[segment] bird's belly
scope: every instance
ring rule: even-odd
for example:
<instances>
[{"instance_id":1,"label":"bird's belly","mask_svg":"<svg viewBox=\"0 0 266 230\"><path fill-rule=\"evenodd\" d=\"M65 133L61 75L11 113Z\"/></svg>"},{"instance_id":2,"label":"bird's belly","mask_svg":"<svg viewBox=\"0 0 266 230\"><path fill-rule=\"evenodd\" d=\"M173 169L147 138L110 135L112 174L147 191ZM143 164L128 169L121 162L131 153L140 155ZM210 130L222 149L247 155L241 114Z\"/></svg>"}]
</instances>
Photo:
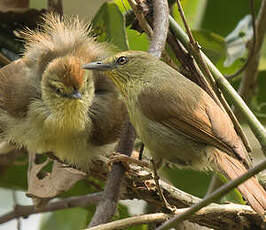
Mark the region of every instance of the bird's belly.
<instances>
[{"instance_id":1,"label":"bird's belly","mask_svg":"<svg viewBox=\"0 0 266 230\"><path fill-rule=\"evenodd\" d=\"M109 145L103 146L98 147L89 142L89 137L88 135L89 131L86 126L85 128L80 130L68 130L68 131L55 128L51 130L51 127L45 127L43 119L35 120L28 118L20 121L13 119L11 123L7 128L4 135L5 136L4 140L11 141L19 146L24 146L29 152L36 153L41 153L52 152L61 160L66 162L70 164L86 170L90 161L95 155L104 153L107 149L107 151L113 146Z\"/></svg>"},{"instance_id":2,"label":"bird's belly","mask_svg":"<svg viewBox=\"0 0 266 230\"><path fill-rule=\"evenodd\" d=\"M204 170L208 168L206 168L209 156L208 155L208 151L205 151L207 146L202 143L198 143L194 141L180 132L173 132L166 127L156 122L152 122L147 120L141 116L142 119L138 120L138 122L134 124L137 132L144 144L151 152L154 157L158 159L163 158L182 167L191 167L200 170Z\"/></svg>"}]
</instances>

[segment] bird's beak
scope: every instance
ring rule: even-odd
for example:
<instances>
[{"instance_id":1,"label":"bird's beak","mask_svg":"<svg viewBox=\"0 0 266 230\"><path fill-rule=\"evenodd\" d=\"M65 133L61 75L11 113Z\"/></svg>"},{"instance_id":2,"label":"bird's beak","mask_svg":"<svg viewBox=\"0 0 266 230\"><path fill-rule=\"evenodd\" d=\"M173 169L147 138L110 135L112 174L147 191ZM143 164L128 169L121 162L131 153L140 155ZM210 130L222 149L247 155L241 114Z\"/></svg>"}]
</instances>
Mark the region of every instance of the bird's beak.
<instances>
[{"instance_id":1,"label":"bird's beak","mask_svg":"<svg viewBox=\"0 0 266 230\"><path fill-rule=\"evenodd\" d=\"M70 98L75 99L81 99L82 97L81 93L77 90L74 90L72 94L69 95Z\"/></svg>"},{"instance_id":2,"label":"bird's beak","mask_svg":"<svg viewBox=\"0 0 266 230\"><path fill-rule=\"evenodd\" d=\"M105 63L98 61L97 62L93 62L86 64L85 63L82 67L83 69L98 70L102 71L107 70L109 70L113 68L113 64L111 63Z\"/></svg>"}]
</instances>

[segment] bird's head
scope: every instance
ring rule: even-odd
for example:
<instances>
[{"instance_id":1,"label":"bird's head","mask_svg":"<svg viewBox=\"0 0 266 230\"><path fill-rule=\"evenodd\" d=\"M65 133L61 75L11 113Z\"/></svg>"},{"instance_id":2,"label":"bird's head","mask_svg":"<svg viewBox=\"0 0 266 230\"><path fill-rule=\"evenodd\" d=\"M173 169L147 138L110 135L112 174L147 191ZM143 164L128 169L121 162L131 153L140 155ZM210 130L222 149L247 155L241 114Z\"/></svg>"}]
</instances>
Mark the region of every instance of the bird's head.
<instances>
[{"instance_id":1,"label":"bird's head","mask_svg":"<svg viewBox=\"0 0 266 230\"><path fill-rule=\"evenodd\" d=\"M139 51L124 51L126 52L121 52L113 56L107 58L101 61L94 62L83 65L83 69L87 69L99 71L105 71L107 76L111 77L114 82L122 93L128 88L126 87L131 87L131 82L136 87L143 84L143 82L148 81L149 75L153 68L152 66L155 60L156 63L156 59L149 54L145 52Z\"/></svg>"},{"instance_id":2,"label":"bird's head","mask_svg":"<svg viewBox=\"0 0 266 230\"><path fill-rule=\"evenodd\" d=\"M84 71L81 67L82 64L80 58L73 56L67 56L61 57L55 59L49 63L44 72L42 78L42 97L45 103L52 109L58 110L61 106L65 107L68 105L73 105L73 109L75 109L75 105L80 104L84 104L91 103L93 98L94 92L94 88L92 76L92 72Z\"/></svg>"}]
</instances>

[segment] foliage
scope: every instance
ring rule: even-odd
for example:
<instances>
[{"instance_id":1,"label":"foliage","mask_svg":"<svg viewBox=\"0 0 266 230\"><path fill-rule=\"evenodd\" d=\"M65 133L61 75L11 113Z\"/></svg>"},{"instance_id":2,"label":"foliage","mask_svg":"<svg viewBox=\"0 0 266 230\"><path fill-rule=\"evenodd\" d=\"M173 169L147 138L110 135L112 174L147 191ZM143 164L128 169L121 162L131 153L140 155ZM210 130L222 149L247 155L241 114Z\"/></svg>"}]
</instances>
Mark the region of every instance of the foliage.
<instances>
[{"instance_id":1,"label":"foliage","mask_svg":"<svg viewBox=\"0 0 266 230\"><path fill-rule=\"evenodd\" d=\"M223 74L231 74L241 67L246 60L245 51L246 43L242 43L241 52L231 53L230 57L232 61L225 63L228 58L226 50L231 40L226 38L237 26L246 15L250 14L249 9L249 0L232 0L217 1L219 0L194 0L193 1L183 0L182 4L187 15L189 24L193 29L193 34L201 46L203 50L210 58ZM146 34L140 33L131 28L130 26L126 27L125 16L126 11L120 0L116 0L103 4L96 14L92 22L93 31L98 37L98 41L111 43L120 50L125 50L129 49L138 50L147 50L149 45L149 40ZM41 230L46 230L61 229L72 230L84 228L91 217L93 213L91 208L86 209L76 208L61 211L57 211L44 218L41 225ZM192 171L186 171L174 168L165 168L162 170L162 176L166 177L169 181L181 189L197 196L203 197L207 189L211 176L206 174ZM262 50L262 56L259 67L258 84L257 93L253 97L249 105L261 121L266 122L266 51L266 43L264 43ZM16 164L9 166L1 166L0 183L1 187L26 190L26 158L16 161ZM86 181L80 181L71 191L63 194L64 197L68 196L79 195L95 191L95 189L90 187ZM127 207L120 205L118 218L124 218L130 216ZM232 193L224 199L230 201L239 201L238 193ZM181 23L175 4L172 8L172 12L177 21ZM235 88L239 87L239 78L231 80ZM147 229L146 225L129 228L130 229ZM248 34L250 27L243 27L243 32ZM233 39L239 39L240 33L234 33ZM261 1L255 1L257 11ZM128 12L130 8L126 0L124 0ZM102 187L102 182L97 181ZM86 2L87 6L91 3Z\"/></svg>"}]
</instances>

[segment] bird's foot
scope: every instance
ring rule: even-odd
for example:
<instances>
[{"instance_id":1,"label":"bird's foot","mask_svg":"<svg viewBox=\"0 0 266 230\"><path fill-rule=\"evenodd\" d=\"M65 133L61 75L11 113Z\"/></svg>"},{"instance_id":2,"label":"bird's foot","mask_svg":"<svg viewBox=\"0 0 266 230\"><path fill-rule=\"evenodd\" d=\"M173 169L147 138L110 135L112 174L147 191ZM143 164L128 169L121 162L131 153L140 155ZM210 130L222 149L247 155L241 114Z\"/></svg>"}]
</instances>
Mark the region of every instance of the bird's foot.
<instances>
[{"instance_id":1,"label":"bird's foot","mask_svg":"<svg viewBox=\"0 0 266 230\"><path fill-rule=\"evenodd\" d=\"M110 167L115 163L122 163L122 165L127 169L125 170L129 170L129 165L131 164L135 164L139 166L145 167L150 169L153 167L150 164L144 161L139 160L123 154L117 153L113 153L110 157L110 159L107 165Z\"/></svg>"}]
</instances>

